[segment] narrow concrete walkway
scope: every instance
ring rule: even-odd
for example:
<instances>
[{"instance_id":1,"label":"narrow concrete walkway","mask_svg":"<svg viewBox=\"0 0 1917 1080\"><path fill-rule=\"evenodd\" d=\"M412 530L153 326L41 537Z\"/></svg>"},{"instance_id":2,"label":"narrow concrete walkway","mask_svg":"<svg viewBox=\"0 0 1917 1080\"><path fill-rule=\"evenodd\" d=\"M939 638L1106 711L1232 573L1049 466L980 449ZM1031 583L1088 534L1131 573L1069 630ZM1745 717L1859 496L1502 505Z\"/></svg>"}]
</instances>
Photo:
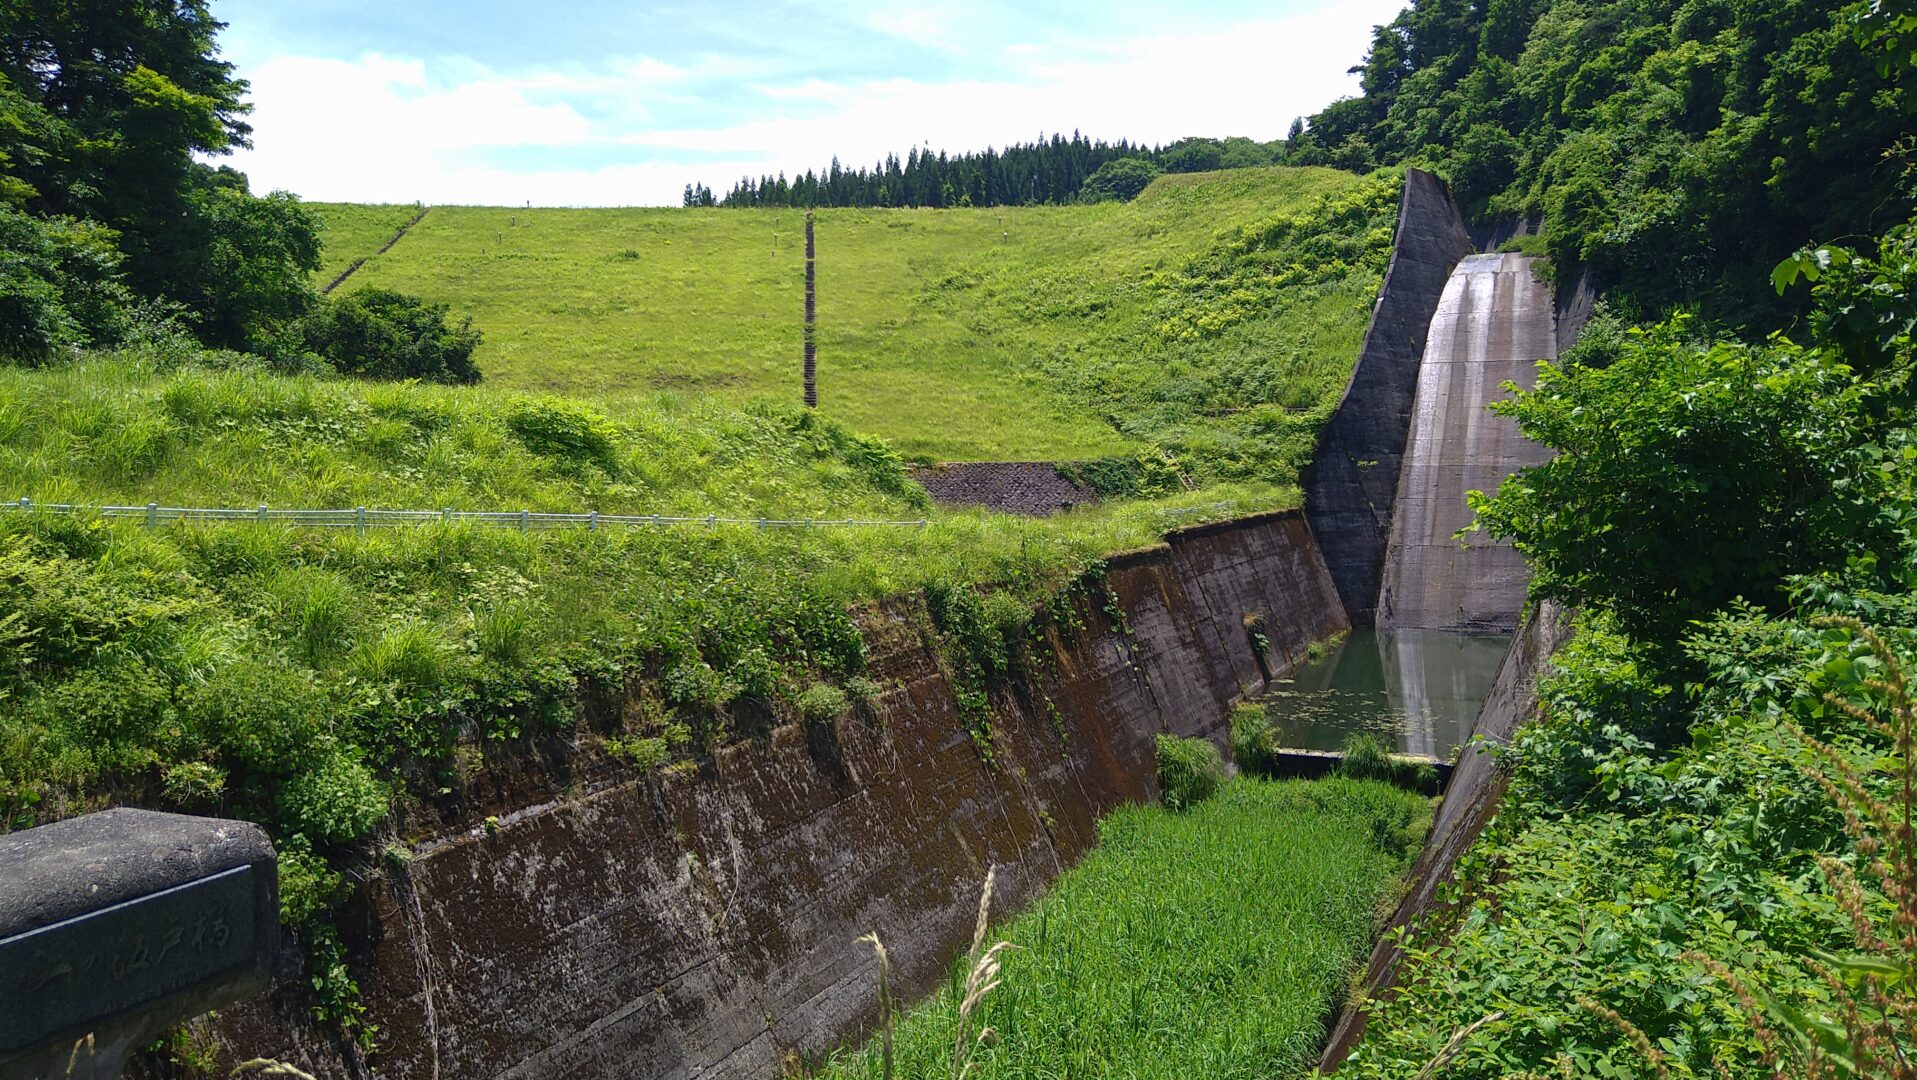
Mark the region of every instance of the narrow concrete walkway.
<instances>
[{"instance_id":1,"label":"narrow concrete walkway","mask_svg":"<svg viewBox=\"0 0 1917 1080\"><path fill-rule=\"evenodd\" d=\"M1401 472L1377 610L1379 627L1479 632L1514 632L1525 600L1528 575L1521 557L1511 548L1475 534L1461 544L1454 535L1472 521L1466 491L1493 492L1512 471L1547 459L1549 451L1521 436L1514 421L1493 414L1484 406L1506 396L1502 384L1534 385L1537 360L1557 357L1553 290L1533 273L1533 258L1513 254L1483 254L1464 257L1452 273L1430 325Z\"/></svg>"}]
</instances>

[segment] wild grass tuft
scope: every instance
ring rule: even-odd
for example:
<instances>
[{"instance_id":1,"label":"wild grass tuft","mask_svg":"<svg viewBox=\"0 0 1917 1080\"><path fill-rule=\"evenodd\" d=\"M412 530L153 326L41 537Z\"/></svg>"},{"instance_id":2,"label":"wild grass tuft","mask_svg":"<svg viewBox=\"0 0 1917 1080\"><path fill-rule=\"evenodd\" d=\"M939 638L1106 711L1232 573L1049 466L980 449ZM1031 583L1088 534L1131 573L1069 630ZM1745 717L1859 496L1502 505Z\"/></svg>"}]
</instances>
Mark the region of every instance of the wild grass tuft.
<instances>
[{"instance_id":1,"label":"wild grass tuft","mask_svg":"<svg viewBox=\"0 0 1917 1080\"><path fill-rule=\"evenodd\" d=\"M1339 774L1350 778L1374 780L1394 784L1407 790L1435 795L1438 787L1438 776L1435 766L1428 762L1393 754L1379 736L1369 732L1356 732L1347 737L1341 749L1342 757L1337 768Z\"/></svg>"},{"instance_id":2,"label":"wild grass tuft","mask_svg":"<svg viewBox=\"0 0 1917 1080\"><path fill-rule=\"evenodd\" d=\"M1224 779L1223 759L1216 746L1204 738L1183 737L1162 733L1156 736L1155 748L1157 775L1163 803L1170 810L1189 810L1212 796Z\"/></svg>"},{"instance_id":3,"label":"wild grass tuft","mask_svg":"<svg viewBox=\"0 0 1917 1080\"><path fill-rule=\"evenodd\" d=\"M1230 720L1230 734L1234 761L1240 771L1251 775L1268 776L1272 774L1279 742L1278 730L1266 707L1256 703L1246 703L1235 707Z\"/></svg>"}]
</instances>

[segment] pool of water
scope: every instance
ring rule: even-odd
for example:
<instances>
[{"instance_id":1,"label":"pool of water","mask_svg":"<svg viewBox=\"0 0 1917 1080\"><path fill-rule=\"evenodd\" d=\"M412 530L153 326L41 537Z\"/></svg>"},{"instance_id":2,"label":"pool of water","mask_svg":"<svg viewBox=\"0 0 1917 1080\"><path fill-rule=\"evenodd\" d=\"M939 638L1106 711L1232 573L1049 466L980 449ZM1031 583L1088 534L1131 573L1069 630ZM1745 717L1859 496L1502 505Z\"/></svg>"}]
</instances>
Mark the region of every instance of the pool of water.
<instances>
[{"instance_id":1,"label":"pool of water","mask_svg":"<svg viewBox=\"0 0 1917 1080\"><path fill-rule=\"evenodd\" d=\"M1339 647L1273 685L1265 700L1286 747L1337 751L1348 735L1362 730L1375 733L1402 752L1447 759L1469 736L1511 640L1507 637L1427 631L1355 629Z\"/></svg>"}]
</instances>

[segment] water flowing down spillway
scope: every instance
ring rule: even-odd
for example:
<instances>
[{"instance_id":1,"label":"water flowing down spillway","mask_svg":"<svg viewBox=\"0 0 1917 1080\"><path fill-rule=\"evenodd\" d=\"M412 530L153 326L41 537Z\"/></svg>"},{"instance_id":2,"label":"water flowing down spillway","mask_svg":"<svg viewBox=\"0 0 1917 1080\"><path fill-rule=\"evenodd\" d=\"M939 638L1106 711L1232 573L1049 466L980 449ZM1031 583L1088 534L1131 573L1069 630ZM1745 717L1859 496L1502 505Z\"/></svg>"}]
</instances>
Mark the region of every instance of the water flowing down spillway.
<instances>
[{"instance_id":1,"label":"water flowing down spillway","mask_svg":"<svg viewBox=\"0 0 1917 1080\"><path fill-rule=\"evenodd\" d=\"M1525 600L1528 575L1519 553L1478 533L1460 541L1455 535L1473 520L1466 493L1472 490L1491 492L1514 470L1546 460L1549 452L1521 435L1514 420L1492 414L1485 406L1506 396L1502 384L1534 385L1537 360L1556 358L1556 314L1552 288L1535 273L1533 258L1514 254L1467 255L1451 273L1432 321L1422 359L1376 611L1378 628L1475 632L1514 631Z\"/></svg>"}]
</instances>

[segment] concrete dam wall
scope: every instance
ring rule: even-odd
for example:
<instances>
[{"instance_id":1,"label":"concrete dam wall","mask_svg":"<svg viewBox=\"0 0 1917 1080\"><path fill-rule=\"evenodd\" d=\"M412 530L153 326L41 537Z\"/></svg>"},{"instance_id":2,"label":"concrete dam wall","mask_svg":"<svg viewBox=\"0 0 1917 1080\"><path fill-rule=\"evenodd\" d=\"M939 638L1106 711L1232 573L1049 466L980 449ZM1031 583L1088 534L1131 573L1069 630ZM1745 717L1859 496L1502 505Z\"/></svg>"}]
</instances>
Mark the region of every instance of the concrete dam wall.
<instances>
[{"instance_id":1,"label":"concrete dam wall","mask_svg":"<svg viewBox=\"0 0 1917 1080\"><path fill-rule=\"evenodd\" d=\"M1083 629L1048 638L1037 674L995 695L996 763L987 765L971 741L920 601L909 597L862 613L872 673L888 687L869 710L821 733L792 722L722 750L692 773L638 772L597 752L589 714L571 754L490 762L470 783L477 808L466 820L409 824L411 860L364 868L368 879L343 921L355 977L384 1049L368 1061L314 1019L296 948L273 993L222 1014L216 1030L229 1059L275 1056L327 1078L671 1078L776 1076L789 1059L810 1059L863 1034L878 1015L872 951L854 938L878 931L896 963L895 991L908 1000L941 984L950 959L968 942L986 866L999 865L997 910L1016 911L1094 845L1098 817L1121 803L1155 798L1154 737L1162 730L1223 740L1229 706L1302 658L1310 644L1347 628L1344 611L1302 513L1293 510L1180 531L1164 544L1116 558L1077 606ZM1243 618L1263 612L1270 651L1256 655ZM618 712L626 704L616 695L585 710Z\"/></svg>"},{"instance_id":2,"label":"concrete dam wall","mask_svg":"<svg viewBox=\"0 0 1917 1080\"><path fill-rule=\"evenodd\" d=\"M1549 451L1521 435L1515 420L1493 414L1486 406L1505 397L1506 382L1529 388L1535 383L1536 362L1557 357L1557 320L1552 288L1539 276L1534 258L1515 254L1468 255L1453 269L1432 319L1418 378L1375 615L1379 627L1467 632L1513 632L1525 602L1528 574L1521 556L1509 546L1477 533L1460 542L1455 536L1473 520L1466 492L1494 492L1511 472L1548 459Z\"/></svg>"},{"instance_id":3,"label":"concrete dam wall","mask_svg":"<svg viewBox=\"0 0 1917 1080\"><path fill-rule=\"evenodd\" d=\"M1409 168L1401 201L1393 254L1354 371L1338 407L1320 433L1312 461L1300 472L1306 511L1348 615L1355 624L1369 625L1373 620L1426 336L1453 267L1475 249L1445 184L1432 174Z\"/></svg>"}]
</instances>

